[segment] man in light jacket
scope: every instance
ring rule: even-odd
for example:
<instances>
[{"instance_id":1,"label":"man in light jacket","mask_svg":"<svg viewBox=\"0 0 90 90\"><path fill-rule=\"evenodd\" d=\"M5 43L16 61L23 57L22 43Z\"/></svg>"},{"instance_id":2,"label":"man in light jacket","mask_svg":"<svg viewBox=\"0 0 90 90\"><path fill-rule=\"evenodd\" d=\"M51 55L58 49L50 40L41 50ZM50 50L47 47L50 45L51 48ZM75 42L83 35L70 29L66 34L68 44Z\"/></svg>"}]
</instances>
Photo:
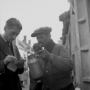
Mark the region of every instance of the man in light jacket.
<instances>
[{"instance_id":1,"label":"man in light jacket","mask_svg":"<svg viewBox=\"0 0 90 90\"><path fill-rule=\"evenodd\" d=\"M15 18L11 18L7 20L5 25L4 30L5 31L3 35L0 35L0 90L22 90L21 83L20 85L20 80L18 74L22 74L24 70L24 60L22 60L22 59L19 52L17 47L12 42L20 32L22 30L22 26L20 22L20 21Z\"/></svg>"}]
</instances>

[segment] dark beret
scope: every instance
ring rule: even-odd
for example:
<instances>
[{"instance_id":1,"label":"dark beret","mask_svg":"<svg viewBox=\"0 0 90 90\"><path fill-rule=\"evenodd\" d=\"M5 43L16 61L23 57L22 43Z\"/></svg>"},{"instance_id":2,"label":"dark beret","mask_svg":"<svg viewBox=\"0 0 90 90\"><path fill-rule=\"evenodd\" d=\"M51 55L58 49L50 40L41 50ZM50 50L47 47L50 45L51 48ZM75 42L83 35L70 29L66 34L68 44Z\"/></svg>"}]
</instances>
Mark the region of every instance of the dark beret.
<instances>
[{"instance_id":1,"label":"dark beret","mask_svg":"<svg viewBox=\"0 0 90 90\"><path fill-rule=\"evenodd\" d=\"M31 37L36 37L37 35L44 34L51 34L49 33L53 30L52 29L51 27L41 27L37 29L31 34Z\"/></svg>"}]
</instances>

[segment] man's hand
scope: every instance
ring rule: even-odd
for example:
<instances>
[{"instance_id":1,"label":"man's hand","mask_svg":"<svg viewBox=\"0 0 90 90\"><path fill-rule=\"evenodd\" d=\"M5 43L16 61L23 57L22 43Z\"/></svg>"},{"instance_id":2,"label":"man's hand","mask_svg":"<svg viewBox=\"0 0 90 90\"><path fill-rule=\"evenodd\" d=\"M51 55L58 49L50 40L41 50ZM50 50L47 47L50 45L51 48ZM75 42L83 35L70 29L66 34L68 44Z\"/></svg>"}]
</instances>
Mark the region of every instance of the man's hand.
<instances>
[{"instance_id":1,"label":"man's hand","mask_svg":"<svg viewBox=\"0 0 90 90\"><path fill-rule=\"evenodd\" d=\"M23 68L24 64L24 62L27 60L22 59L20 60L15 61L15 65L20 69Z\"/></svg>"},{"instance_id":2,"label":"man's hand","mask_svg":"<svg viewBox=\"0 0 90 90\"><path fill-rule=\"evenodd\" d=\"M31 59L36 57L36 55L34 54L32 54L28 56L28 59Z\"/></svg>"},{"instance_id":3,"label":"man's hand","mask_svg":"<svg viewBox=\"0 0 90 90\"><path fill-rule=\"evenodd\" d=\"M53 59L53 54L52 54L45 49L44 50L40 50L36 53L40 56L38 57L42 59L44 58L49 59Z\"/></svg>"},{"instance_id":4,"label":"man's hand","mask_svg":"<svg viewBox=\"0 0 90 90\"><path fill-rule=\"evenodd\" d=\"M15 63L15 61L17 61L16 57L11 55L7 55L5 59L4 60L4 64L8 65L6 64L10 63Z\"/></svg>"}]
</instances>

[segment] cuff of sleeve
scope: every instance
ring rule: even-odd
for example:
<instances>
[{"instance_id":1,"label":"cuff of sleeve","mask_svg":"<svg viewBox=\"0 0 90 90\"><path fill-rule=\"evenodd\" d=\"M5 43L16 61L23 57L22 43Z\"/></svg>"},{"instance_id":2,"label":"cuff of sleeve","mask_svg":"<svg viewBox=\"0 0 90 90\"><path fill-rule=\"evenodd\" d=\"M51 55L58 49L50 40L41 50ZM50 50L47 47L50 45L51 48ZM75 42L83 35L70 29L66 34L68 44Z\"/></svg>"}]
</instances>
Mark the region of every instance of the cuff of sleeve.
<instances>
[{"instance_id":1,"label":"cuff of sleeve","mask_svg":"<svg viewBox=\"0 0 90 90\"><path fill-rule=\"evenodd\" d=\"M51 53L50 59L52 60L54 55L52 54Z\"/></svg>"}]
</instances>

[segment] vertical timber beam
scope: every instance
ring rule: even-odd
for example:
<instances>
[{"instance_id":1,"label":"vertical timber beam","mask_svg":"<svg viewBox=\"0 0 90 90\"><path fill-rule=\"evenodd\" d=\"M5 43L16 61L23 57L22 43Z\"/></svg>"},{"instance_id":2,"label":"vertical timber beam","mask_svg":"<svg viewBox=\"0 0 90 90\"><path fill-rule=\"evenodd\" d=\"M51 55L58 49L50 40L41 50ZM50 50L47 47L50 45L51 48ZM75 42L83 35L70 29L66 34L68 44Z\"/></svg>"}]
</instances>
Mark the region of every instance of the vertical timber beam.
<instances>
[{"instance_id":1,"label":"vertical timber beam","mask_svg":"<svg viewBox=\"0 0 90 90\"><path fill-rule=\"evenodd\" d=\"M83 83L82 82L82 70L81 59L80 46L79 32L78 24L77 20L78 22L78 13L77 0L74 0L74 4L75 16L75 22L76 36L76 40L77 48L76 52L77 56L77 61L75 61L76 63L79 67L78 70L79 68L78 76L79 74L78 78L80 79L80 82L79 82L81 90L82 90Z\"/></svg>"},{"instance_id":2,"label":"vertical timber beam","mask_svg":"<svg viewBox=\"0 0 90 90\"><path fill-rule=\"evenodd\" d=\"M90 5L88 4L90 4L90 0L74 0L75 8L75 21L76 31L77 45L77 49L78 61L80 74L79 78L80 76L80 84L81 90L90 90L90 23L89 25L90 21L90 10L89 12L90 8L89 10Z\"/></svg>"}]
</instances>

